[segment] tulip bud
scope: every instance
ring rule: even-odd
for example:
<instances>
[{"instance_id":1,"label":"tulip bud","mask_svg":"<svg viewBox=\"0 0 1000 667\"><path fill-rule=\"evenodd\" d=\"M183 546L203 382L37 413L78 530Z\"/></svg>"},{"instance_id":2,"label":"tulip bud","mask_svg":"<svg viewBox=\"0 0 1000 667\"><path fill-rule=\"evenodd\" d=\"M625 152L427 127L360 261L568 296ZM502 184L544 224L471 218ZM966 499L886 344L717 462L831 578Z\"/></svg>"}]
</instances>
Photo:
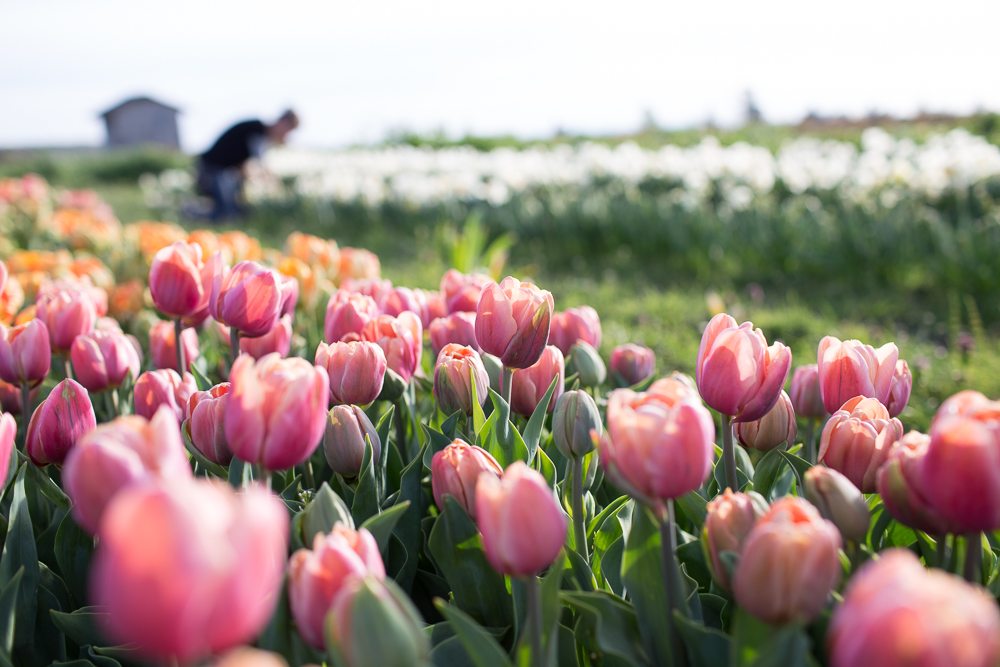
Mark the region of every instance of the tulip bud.
<instances>
[{"instance_id":1,"label":"tulip bud","mask_svg":"<svg viewBox=\"0 0 1000 667\"><path fill-rule=\"evenodd\" d=\"M297 628L307 643L316 648L322 648L324 644L324 621L337 596L345 590L345 586L350 580L370 576L380 580L385 579L385 570L375 539L369 531L363 528L357 531L338 523L328 535L320 533L315 535L312 549L300 549L291 556L288 568L288 591L290 606Z\"/></svg>"},{"instance_id":2,"label":"tulip bud","mask_svg":"<svg viewBox=\"0 0 1000 667\"><path fill-rule=\"evenodd\" d=\"M403 312L397 317L382 315L371 320L364 326L361 336L362 340L375 342L382 348L386 358L388 367L400 376L404 382L408 382L420 366L423 343L422 325L418 316L410 312Z\"/></svg>"},{"instance_id":3,"label":"tulip bud","mask_svg":"<svg viewBox=\"0 0 1000 667\"><path fill-rule=\"evenodd\" d=\"M933 535L942 535L947 532L946 522L937 513L928 501L926 491L922 488L921 471L930 441L928 435L911 430L892 446L884 464L879 468L877 476L877 490L882 499L885 508L894 519L906 525Z\"/></svg>"},{"instance_id":4,"label":"tulip bud","mask_svg":"<svg viewBox=\"0 0 1000 667\"><path fill-rule=\"evenodd\" d=\"M563 392L565 381L565 365L562 353L555 346L546 346L536 363L526 368L518 369L512 374L511 387L511 410L516 413L528 417L532 415L553 381L556 380L555 390L548 406L548 411L553 411L554 403Z\"/></svg>"},{"instance_id":5,"label":"tulip bud","mask_svg":"<svg viewBox=\"0 0 1000 667\"><path fill-rule=\"evenodd\" d=\"M157 369L170 369L178 372L174 322L158 321L149 330L150 348L150 353L153 366ZM192 328L182 329L181 338L185 361L188 367L185 371L190 370L190 366L199 355L199 343L197 331Z\"/></svg>"},{"instance_id":6,"label":"tulip bud","mask_svg":"<svg viewBox=\"0 0 1000 667\"><path fill-rule=\"evenodd\" d=\"M823 419L827 414L820 391L818 367L815 363L796 368L791 381L790 396L795 413L799 416L806 418Z\"/></svg>"},{"instance_id":7,"label":"tulip bud","mask_svg":"<svg viewBox=\"0 0 1000 667\"><path fill-rule=\"evenodd\" d=\"M740 606L761 620L775 625L798 621L809 622L819 614L840 578L841 566L839 558L840 534L832 523L822 518L817 510L805 500L794 496L786 496L775 502L763 517L759 519L745 540L733 578L734 597Z\"/></svg>"},{"instance_id":8,"label":"tulip bud","mask_svg":"<svg viewBox=\"0 0 1000 667\"><path fill-rule=\"evenodd\" d=\"M96 330L90 333L80 335L75 338L70 350L70 355L76 379L92 393L118 387L129 377L134 382L139 374L141 359L137 341L132 336L127 336L119 331L108 331Z\"/></svg>"},{"instance_id":9,"label":"tulip bud","mask_svg":"<svg viewBox=\"0 0 1000 667\"><path fill-rule=\"evenodd\" d=\"M195 448L208 460L226 466L231 462L232 454L226 441L224 427L224 415L231 385L227 382L216 385L207 391L195 391L189 398L187 409L187 417L184 427Z\"/></svg>"},{"instance_id":10,"label":"tulip bud","mask_svg":"<svg viewBox=\"0 0 1000 667\"><path fill-rule=\"evenodd\" d=\"M594 438L601 438L603 427L597 406L592 397L582 390L571 390L561 395L555 403L552 421L552 431L554 443L562 454L568 458L581 458L594 449Z\"/></svg>"},{"instance_id":11,"label":"tulip bud","mask_svg":"<svg viewBox=\"0 0 1000 667\"><path fill-rule=\"evenodd\" d=\"M441 351L438 357L434 373L433 394L442 412L448 415L458 410L467 415L472 415L473 411L472 387L474 382L478 404L482 405L487 399L489 378L478 353L472 348L449 343Z\"/></svg>"},{"instance_id":12,"label":"tulip bud","mask_svg":"<svg viewBox=\"0 0 1000 667\"><path fill-rule=\"evenodd\" d=\"M564 355L568 355L572 347L581 342L585 343L596 349L600 346L602 335L600 320L597 312L591 306L581 306L554 314L551 321L549 343L559 348Z\"/></svg>"},{"instance_id":13,"label":"tulip bud","mask_svg":"<svg viewBox=\"0 0 1000 667\"><path fill-rule=\"evenodd\" d=\"M241 261L228 271L220 266L215 273L209 305L210 313L214 319L230 327L235 327L243 336L254 337L263 335L273 329L280 316L282 303L278 274L252 261Z\"/></svg>"},{"instance_id":14,"label":"tulip bud","mask_svg":"<svg viewBox=\"0 0 1000 667\"><path fill-rule=\"evenodd\" d=\"M161 249L156 253L150 266L149 287L154 304L163 314L175 319L191 315L206 305L211 284L203 284L203 269L202 250L200 245L178 241Z\"/></svg>"},{"instance_id":15,"label":"tulip bud","mask_svg":"<svg viewBox=\"0 0 1000 667\"><path fill-rule=\"evenodd\" d=\"M373 577L351 579L336 599L325 621L327 651L334 659L334 663L346 667L366 667L372 665L391 667L425 667L429 664L430 646L419 614L406 594L391 580L382 581Z\"/></svg>"},{"instance_id":16,"label":"tulip bud","mask_svg":"<svg viewBox=\"0 0 1000 667\"><path fill-rule=\"evenodd\" d=\"M761 329L754 329L751 321L738 325L731 316L721 313L712 318L703 334L698 352L696 380L701 396L709 406L739 422L757 420L767 414L778 400L790 367L791 353L787 347L777 341L769 347Z\"/></svg>"},{"instance_id":17,"label":"tulip bud","mask_svg":"<svg viewBox=\"0 0 1000 667\"><path fill-rule=\"evenodd\" d=\"M76 336L91 331L98 316L97 307L90 292L81 287L60 287L40 292L36 301L36 317L47 325L52 352L67 352Z\"/></svg>"},{"instance_id":18,"label":"tulip bud","mask_svg":"<svg viewBox=\"0 0 1000 667\"><path fill-rule=\"evenodd\" d=\"M287 357L290 351L292 335L292 322L290 314L283 314L270 332L255 338L241 338L239 342L241 353L247 354L255 359L259 359L268 354L275 353L282 357Z\"/></svg>"},{"instance_id":19,"label":"tulip bud","mask_svg":"<svg viewBox=\"0 0 1000 667\"><path fill-rule=\"evenodd\" d=\"M387 364L384 352L378 344L366 341L333 342L330 344L320 342L315 355L315 365L326 369L329 379L331 404L336 405L343 404L368 405L377 398L382 390Z\"/></svg>"},{"instance_id":20,"label":"tulip bud","mask_svg":"<svg viewBox=\"0 0 1000 667\"><path fill-rule=\"evenodd\" d=\"M597 350L585 342L580 342L571 347L571 355L569 359L569 372L577 374L582 385L586 387L598 387L605 381L607 374L607 369Z\"/></svg>"},{"instance_id":21,"label":"tulip bud","mask_svg":"<svg viewBox=\"0 0 1000 667\"><path fill-rule=\"evenodd\" d=\"M831 667L852 667L872 665L887 665L989 667L1000 663L1000 615L995 600L983 589L937 569L925 568L912 553L903 549L889 549L864 565L849 581L842 602L834 612L827 635Z\"/></svg>"},{"instance_id":22,"label":"tulip bud","mask_svg":"<svg viewBox=\"0 0 1000 667\"><path fill-rule=\"evenodd\" d=\"M825 408L828 413L834 413L846 402L856 396L874 398L884 405L889 401L893 377L898 359L898 348L893 342L876 349L857 340L841 341L833 336L826 336L820 341L817 355L820 389Z\"/></svg>"},{"instance_id":23,"label":"tulip bud","mask_svg":"<svg viewBox=\"0 0 1000 667\"><path fill-rule=\"evenodd\" d=\"M72 379L67 378L56 385L45 400L37 407L29 422L26 443L26 451L34 464L41 467L51 463L62 464L70 450L79 438L96 427L96 416L87 389Z\"/></svg>"},{"instance_id":24,"label":"tulip bud","mask_svg":"<svg viewBox=\"0 0 1000 667\"><path fill-rule=\"evenodd\" d=\"M142 373L136 382L133 394L136 414L149 419L154 415L161 406L168 406L179 424L185 418L188 400L197 389L193 375L185 373L182 379L178 373L171 369L161 369Z\"/></svg>"},{"instance_id":25,"label":"tulip bud","mask_svg":"<svg viewBox=\"0 0 1000 667\"><path fill-rule=\"evenodd\" d=\"M530 282L522 282L508 275L499 285L493 281L484 286L477 307L476 336L480 349L499 357L506 368L524 369L535 364L542 354L547 342L554 304L551 293L540 289Z\"/></svg>"},{"instance_id":26,"label":"tulip bud","mask_svg":"<svg viewBox=\"0 0 1000 667\"><path fill-rule=\"evenodd\" d=\"M475 521L476 515L475 487L483 474L488 474L500 479L503 470L495 459L485 450L477 446L470 445L461 439L457 439L432 457L431 471L432 491L437 507L443 511L445 504L445 495L451 496Z\"/></svg>"},{"instance_id":27,"label":"tulip bud","mask_svg":"<svg viewBox=\"0 0 1000 667\"><path fill-rule=\"evenodd\" d=\"M341 340L349 334L360 334L366 324L379 315L379 309L374 299L369 296L340 289L330 297L326 310L324 329L324 338L327 343L333 343Z\"/></svg>"},{"instance_id":28,"label":"tulip bud","mask_svg":"<svg viewBox=\"0 0 1000 667\"><path fill-rule=\"evenodd\" d=\"M897 360L891 384L888 400L886 406L889 412L890 416L895 417L899 415L907 405L910 395L912 387L912 376L906 360Z\"/></svg>"},{"instance_id":29,"label":"tulip bud","mask_svg":"<svg viewBox=\"0 0 1000 667\"><path fill-rule=\"evenodd\" d=\"M759 518L766 513L768 506L763 497L756 493L736 493L727 488L723 494L712 499L707 506L707 513L702 534L702 542L713 577L721 588L728 591L731 587L731 573L722 558L723 551L739 555L747 536Z\"/></svg>"},{"instance_id":30,"label":"tulip bud","mask_svg":"<svg viewBox=\"0 0 1000 667\"><path fill-rule=\"evenodd\" d=\"M617 346L612 352L610 363L612 373L619 385L632 386L652 376L655 371L655 353L647 347L631 343Z\"/></svg>"},{"instance_id":31,"label":"tulip bud","mask_svg":"<svg viewBox=\"0 0 1000 667\"><path fill-rule=\"evenodd\" d=\"M355 478L360 474L365 451L367 447L366 438L370 441L373 461L378 461L381 453L381 442L377 431L363 410L354 405L338 405L329 410L323 442L324 454L332 470L348 478Z\"/></svg>"},{"instance_id":32,"label":"tulip bud","mask_svg":"<svg viewBox=\"0 0 1000 667\"><path fill-rule=\"evenodd\" d=\"M739 441L743 446L765 452L784 444L793 442L797 432L795 414L789 395L782 390L778 400L770 411L758 420L738 423L734 429Z\"/></svg>"},{"instance_id":33,"label":"tulip bud","mask_svg":"<svg viewBox=\"0 0 1000 667\"><path fill-rule=\"evenodd\" d=\"M34 318L28 322L3 331L3 336L0 336L0 379L15 385L23 385L36 386L42 382L49 372L51 360L51 351L48 331L44 322Z\"/></svg>"},{"instance_id":34,"label":"tulip bud","mask_svg":"<svg viewBox=\"0 0 1000 667\"><path fill-rule=\"evenodd\" d=\"M876 473L885 460L891 447L903 434L902 425L898 419L890 417L885 407L876 399L857 396L847 402L830 417L821 435L818 460L845 475L864 493L873 493L876 489Z\"/></svg>"},{"instance_id":35,"label":"tulip bud","mask_svg":"<svg viewBox=\"0 0 1000 667\"><path fill-rule=\"evenodd\" d=\"M566 538L567 518L543 476L520 461L516 461L507 468L499 479L491 475L483 475L476 484L476 520L482 534L483 544L487 559L497 572L512 576L534 576L551 564L559 554Z\"/></svg>"},{"instance_id":36,"label":"tulip bud","mask_svg":"<svg viewBox=\"0 0 1000 667\"><path fill-rule=\"evenodd\" d=\"M433 351L436 357L444 346L451 343L467 346L479 351L479 347L475 335L475 321L476 317L474 312L457 312L445 317L436 319L431 322L428 329Z\"/></svg>"},{"instance_id":37,"label":"tulip bud","mask_svg":"<svg viewBox=\"0 0 1000 667\"><path fill-rule=\"evenodd\" d=\"M814 466L805 473L804 488L806 498L817 507L823 517L833 522L837 527L846 542L860 543L864 541L870 524L870 512L864 497L857 487L843 475L835 470L822 466Z\"/></svg>"}]
</instances>

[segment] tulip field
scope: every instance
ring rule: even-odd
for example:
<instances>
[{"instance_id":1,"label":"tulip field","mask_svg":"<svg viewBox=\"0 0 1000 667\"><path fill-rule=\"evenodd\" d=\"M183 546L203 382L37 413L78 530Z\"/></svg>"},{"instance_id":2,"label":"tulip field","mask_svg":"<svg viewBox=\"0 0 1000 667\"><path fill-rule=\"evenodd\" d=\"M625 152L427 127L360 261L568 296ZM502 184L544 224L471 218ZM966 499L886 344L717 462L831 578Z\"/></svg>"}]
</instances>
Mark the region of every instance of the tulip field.
<instances>
[{"instance_id":1,"label":"tulip field","mask_svg":"<svg viewBox=\"0 0 1000 667\"><path fill-rule=\"evenodd\" d=\"M1000 405L1000 361L989 335L996 322L992 180L1000 169L991 146L957 135L916 147L864 147L852 157L824 145L837 184L819 174L787 191L803 168L750 149L659 156L660 177L686 173L692 181L655 195L651 181L626 173L641 157L594 157L584 186L559 180L537 155L531 184L519 188L511 155L502 181L473 179L476 203L403 179L426 197L330 197L344 183L335 167L309 191L258 193L256 216L238 230L128 218L94 191L61 189L32 174L0 181L0 665L437 666L994 666L1000 663ZM944 250L935 290L926 242L932 235ZM839 211L848 233L869 233L838 246L829 225ZM599 163L615 173L602 187L592 180ZM801 269L800 284L781 287L778 276ZM871 156L876 149L892 158L888 177L884 170ZM716 239L690 236L700 219ZM146 195L172 177L147 177ZM696 156L711 176L697 181ZM899 233L907 213L914 233ZM886 253L896 232L898 257Z\"/></svg>"}]
</instances>

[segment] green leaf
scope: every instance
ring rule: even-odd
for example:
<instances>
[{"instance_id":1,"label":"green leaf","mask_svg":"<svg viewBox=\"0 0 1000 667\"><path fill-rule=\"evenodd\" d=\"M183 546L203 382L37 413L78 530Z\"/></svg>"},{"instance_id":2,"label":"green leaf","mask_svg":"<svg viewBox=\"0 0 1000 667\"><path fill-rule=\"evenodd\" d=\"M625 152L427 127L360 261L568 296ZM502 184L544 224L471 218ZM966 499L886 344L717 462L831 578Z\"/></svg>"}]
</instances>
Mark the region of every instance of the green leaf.
<instances>
[{"instance_id":1,"label":"green leaf","mask_svg":"<svg viewBox=\"0 0 1000 667\"><path fill-rule=\"evenodd\" d=\"M29 487L33 487L41 492L44 496L56 506L60 508L69 508L70 504L70 500L59 486L41 469L33 465L27 466L27 476L26 481Z\"/></svg>"},{"instance_id":2,"label":"green leaf","mask_svg":"<svg viewBox=\"0 0 1000 667\"><path fill-rule=\"evenodd\" d=\"M377 490L373 456L374 452L370 439L365 435L365 450L353 502L351 508L351 513L356 523L361 523L379 512L380 502Z\"/></svg>"},{"instance_id":3,"label":"green leaf","mask_svg":"<svg viewBox=\"0 0 1000 667\"><path fill-rule=\"evenodd\" d=\"M693 661L692 667L715 667L727 664L731 649L729 636L717 629L709 627L701 623L687 618L680 612L674 611L675 626L681 636L689 655Z\"/></svg>"},{"instance_id":4,"label":"green leaf","mask_svg":"<svg viewBox=\"0 0 1000 667\"><path fill-rule=\"evenodd\" d=\"M479 397L474 375L475 375L474 369L470 367L470 383L472 410L473 430L477 436L476 441L469 444L478 444L482 428L486 421L486 417L482 407L482 401Z\"/></svg>"},{"instance_id":5,"label":"green leaf","mask_svg":"<svg viewBox=\"0 0 1000 667\"><path fill-rule=\"evenodd\" d=\"M556 467L548 455L542 448L536 450L537 456L534 463L535 468L545 479L549 486L554 487L558 481Z\"/></svg>"},{"instance_id":6,"label":"green leaf","mask_svg":"<svg viewBox=\"0 0 1000 667\"><path fill-rule=\"evenodd\" d=\"M353 529L355 525L350 511L344 502L332 489L327 483L323 482L316 494L304 510L302 523L303 533L303 544L310 549L315 535L319 533L329 533L338 521Z\"/></svg>"},{"instance_id":7,"label":"green leaf","mask_svg":"<svg viewBox=\"0 0 1000 667\"><path fill-rule=\"evenodd\" d=\"M682 496L675 501L675 506L684 517L693 524L695 528L699 531L703 525L707 516L707 500L695 491L693 491Z\"/></svg>"},{"instance_id":8,"label":"green leaf","mask_svg":"<svg viewBox=\"0 0 1000 667\"><path fill-rule=\"evenodd\" d=\"M424 473L422 462L427 446L426 442L419 453L399 474L399 492L396 500L397 504L408 502L410 507L392 532L405 553L405 559L397 571L394 567L390 570L394 579L406 590L410 590L417 571L422 546L421 517L425 515L426 505L425 496L421 481ZM390 557L390 566L395 565Z\"/></svg>"},{"instance_id":9,"label":"green leaf","mask_svg":"<svg viewBox=\"0 0 1000 667\"><path fill-rule=\"evenodd\" d=\"M91 606L81 608L69 613L52 610L49 613L54 623L70 640L81 646L97 643L101 641L98 630L98 616L103 614L98 607Z\"/></svg>"},{"instance_id":10,"label":"green leaf","mask_svg":"<svg viewBox=\"0 0 1000 667\"><path fill-rule=\"evenodd\" d=\"M523 439L527 449L528 455L527 462L530 464L534 458L538 445L550 402L560 380L558 374L552 381L543 397L534 410L524 430Z\"/></svg>"},{"instance_id":11,"label":"green leaf","mask_svg":"<svg viewBox=\"0 0 1000 667\"><path fill-rule=\"evenodd\" d=\"M742 610L737 610L734 620L734 629L732 641L733 655L733 664L739 667L783 667L802 666L808 664L810 642L802 628L795 624L778 627L768 625Z\"/></svg>"},{"instance_id":12,"label":"green leaf","mask_svg":"<svg viewBox=\"0 0 1000 667\"><path fill-rule=\"evenodd\" d=\"M425 424L421 424L421 428L425 434L427 443L423 456L423 464L429 471L431 468L433 455L444 448L452 442L445 434Z\"/></svg>"},{"instance_id":13,"label":"green leaf","mask_svg":"<svg viewBox=\"0 0 1000 667\"><path fill-rule=\"evenodd\" d=\"M778 449L780 454L791 467L795 473L799 489L803 488L803 482L805 474L812 466L808 461L788 452Z\"/></svg>"},{"instance_id":14,"label":"green leaf","mask_svg":"<svg viewBox=\"0 0 1000 667\"><path fill-rule=\"evenodd\" d=\"M388 509L367 519L360 527L371 532L377 543L382 554L386 554L390 537L395 527L398 522L410 507L410 501L402 501Z\"/></svg>"},{"instance_id":15,"label":"green leaf","mask_svg":"<svg viewBox=\"0 0 1000 667\"><path fill-rule=\"evenodd\" d=\"M527 447L520 434L510 421L510 407L502 397L491 389L490 394L494 409L484 426L480 434L483 448L490 452L504 469L516 460L526 461L528 456Z\"/></svg>"},{"instance_id":16,"label":"green leaf","mask_svg":"<svg viewBox=\"0 0 1000 667\"><path fill-rule=\"evenodd\" d=\"M642 642L634 608L630 604L618 597L604 591L586 592L562 591L561 599L578 614L576 629L577 641L586 647L588 653L615 657L624 662L631 665L648 664L649 659L642 649Z\"/></svg>"},{"instance_id":17,"label":"green leaf","mask_svg":"<svg viewBox=\"0 0 1000 667\"><path fill-rule=\"evenodd\" d=\"M4 652L8 656L12 654L17 618L17 600L21 582L24 574L24 569L22 566L0 591L0 640Z\"/></svg>"},{"instance_id":18,"label":"green leaf","mask_svg":"<svg viewBox=\"0 0 1000 667\"><path fill-rule=\"evenodd\" d=\"M14 643L15 647L29 646L34 635L35 619L37 607L37 592L40 573L35 538L25 492L25 467L22 467L16 477L10 510L10 523L0 559L0 584L6 586L22 568L23 574L16 598L18 619Z\"/></svg>"},{"instance_id":19,"label":"green leaf","mask_svg":"<svg viewBox=\"0 0 1000 667\"><path fill-rule=\"evenodd\" d=\"M74 598L79 602L85 600L87 595L86 584L88 576L90 560L94 547L94 539L77 525L71 514L67 514L61 522L56 534L54 547L56 562L63 580L67 583Z\"/></svg>"},{"instance_id":20,"label":"green leaf","mask_svg":"<svg viewBox=\"0 0 1000 667\"><path fill-rule=\"evenodd\" d=\"M236 489L240 489L248 482L253 479L253 465L233 457L229 467L228 480L231 486Z\"/></svg>"},{"instance_id":21,"label":"green leaf","mask_svg":"<svg viewBox=\"0 0 1000 667\"><path fill-rule=\"evenodd\" d=\"M436 607L450 624L473 664L477 667L509 666L512 664L506 653L491 634L475 622L472 618L456 607L448 604L442 600L438 599L434 601Z\"/></svg>"},{"instance_id":22,"label":"green leaf","mask_svg":"<svg viewBox=\"0 0 1000 667\"><path fill-rule=\"evenodd\" d=\"M780 449L772 449L764 454L762 458L758 461L755 471L753 481L753 489L759 493L767 499L772 499L771 492L774 485L778 478L779 474L786 464L784 457L782 457Z\"/></svg>"},{"instance_id":23,"label":"green leaf","mask_svg":"<svg viewBox=\"0 0 1000 667\"><path fill-rule=\"evenodd\" d=\"M204 363L204 357L200 357L194 362L189 364L191 372L195 380L198 391L208 391L214 386L212 382L207 376L202 366Z\"/></svg>"}]
</instances>

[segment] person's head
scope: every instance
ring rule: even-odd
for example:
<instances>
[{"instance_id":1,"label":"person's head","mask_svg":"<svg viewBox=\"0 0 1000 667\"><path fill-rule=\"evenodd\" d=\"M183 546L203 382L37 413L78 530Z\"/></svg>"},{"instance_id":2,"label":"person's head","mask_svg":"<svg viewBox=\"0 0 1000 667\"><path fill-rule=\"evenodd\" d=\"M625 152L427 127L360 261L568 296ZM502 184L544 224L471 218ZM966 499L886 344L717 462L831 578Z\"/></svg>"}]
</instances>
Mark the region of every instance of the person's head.
<instances>
[{"instance_id":1,"label":"person's head","mask_svg":"<svg viewBox=\"0 0 1000 667\"><path fill-rule=\"evenodd\" d=\"M271 142L277 144L283 144L290 132L298 127L299 123L299 119L294 110L288 109L282 113L280 117L275 122L268 126L268 137Z\"/></svg>"}]
</instances>

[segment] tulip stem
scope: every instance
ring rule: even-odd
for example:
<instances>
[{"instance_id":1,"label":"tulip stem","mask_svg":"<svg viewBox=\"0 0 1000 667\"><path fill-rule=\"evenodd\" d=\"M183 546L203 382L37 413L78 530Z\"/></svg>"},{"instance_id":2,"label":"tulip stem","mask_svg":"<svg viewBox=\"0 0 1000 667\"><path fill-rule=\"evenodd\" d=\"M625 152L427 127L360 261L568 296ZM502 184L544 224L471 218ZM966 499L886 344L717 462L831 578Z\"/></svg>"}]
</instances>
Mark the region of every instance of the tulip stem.
<instances>
[{"instance_id":1,"label":"tulip stem","mask_svg":"<svg viewBox=\"0 0 1000 667\"><path fill-rule=\"evenodd\" d=\"M527 623L531 652L531 664L536 665L546 664L543 654L542 637L542 608L539 582L537 576L531 575L524 579L527 597L528 613Z\"/></svg>"},{"instance_id":2,"label":"tulip stem","mask_svg":"<svg viewBox=\"0 0 1000 667\"><path fill-rule=\"evenodd\" d=\"M947 542L948 538L946 534L941 534L936 536L936 566L941 569L947 569L948 557L948 547Z\"/></svg>"},{"instance_id":3,"label":"tulip stem","mask_svg":"<svg viewBox=\"0 0 1000 667\"><path fill-rule=\"evenodd\" d=\"M581 457L574 457L570 464L573 470L571 497L574 532L574 540L577 553L582 557L583 561L589 565L589 553L585 527L585 519L583 498L584 494L583 483L583 462Z\"/></svg>"},{"instance_id":4,"label":"tulip stem","mask_svg":"<svg viewBox=\"0 0 1000 667\"><path fill-rule=\"evenodd\" d=\"M69 379L73 379L73 375L71 361L68 352L67 352L64 359L64 372L65 378Z\"/></svg>"},{"instance_id":5,"label":"tulip stem","mask_svg":"<svg viewBox=\"0 0 1000 667\"><path fill-rule=\"evenodd\" d=\"M178 372L183 378L183 375L186 370L183 346L181 342L181 336L183 329L183 325L181 319L177 318L174 323L175 344L178 368Z\"/></svg>"},{"instance_id":6,"label":"tulip stem","mask_svg":"<svg viewBox=\"0 0 1000 667\"><path fill-rule=\"evenodd\" d=\"M309 459L305 462L304 469L304 478L307 488L314 491L316 487L315 482L314 473L312 465L311 459Z\"/></svg>"},{"instance_id":7,"label":"tulip stem","mask_svg":"<svg viewBox=\"0 0 1000 667\"><path fill-rule=\"evenodd\" d=\"M732 420L729 415L721 415L721 421L723 441L723 461L726 484L733 492L739 492L736 464L735 451L733 441L733 433Z\"/></svg>"},{"instance_id":8,"label":"tulip stem","mask_svg":"<svg viewBox=\"0 0 1000 667\"><path fill-rule=\"evenodd\" d=\"M239 354L239 332L234 326L230 326L230 340L231 364L234 364Z\"/></svg>"},{"instance_id":9,"label":"tulip stem","mask_svg":"<svg viewBox=\"0 0 1000 667\"><path fill-rule=\"evenodd\" d=\"M660 522L661 554L662 558L663 574L666 588L668 623L670 634L669 642L674 654L673 664L677 667L686 667L687 657L675 624L674 612L681 609L681 600L680 581L677 575L677 566L675 558L676 546L675 517L674 503L673 499L667 499L665 511L659 513Z\"/></svg>"},{"instance_id":10,"label":"tulip stem","mask_svg":"<svg viewBox=\"0 0 1000 667\"><path fill-rule=\"evenodd\" d=\"M111 402L113 410L113 416L116 417L120 416L120 400L118 391L118 387L109 392L111 398Z\"/></svg>"},{"instance_id":11,"label":"tulip stem","mask_svg":"<svg viewBox=\"0 0 1000 667\"><path fill-rule=\"evenodd\" d=\"M981 584L982 544L981 533L977 532L966 535L966 554L964 566L964 577L969 583Z\"/></svg>"},{"instance_id":12,"label":"tulip stem","mask_svg":"<svg viewBox=\"0 0 1000 667\"><path fill-rule=\"evenodd\" d=\"M501 396L508 405L510 405L512 386L513 369L509 369L506 365L501 365L500 374L500 382Z\"/></svg>"},{"instance_id":13,"label":"tulip stem","mask_svg":"<svg viewBox=\"0 0 1000 667\"><path fill-rule=\"evenodd\" d=\"M21 405L21 419L23 427L22 451L26 451L26 446L28 426L31 416L31 408L30 387L28 383L23 383L20 385Z\"/></svg>"}]
</instances>

